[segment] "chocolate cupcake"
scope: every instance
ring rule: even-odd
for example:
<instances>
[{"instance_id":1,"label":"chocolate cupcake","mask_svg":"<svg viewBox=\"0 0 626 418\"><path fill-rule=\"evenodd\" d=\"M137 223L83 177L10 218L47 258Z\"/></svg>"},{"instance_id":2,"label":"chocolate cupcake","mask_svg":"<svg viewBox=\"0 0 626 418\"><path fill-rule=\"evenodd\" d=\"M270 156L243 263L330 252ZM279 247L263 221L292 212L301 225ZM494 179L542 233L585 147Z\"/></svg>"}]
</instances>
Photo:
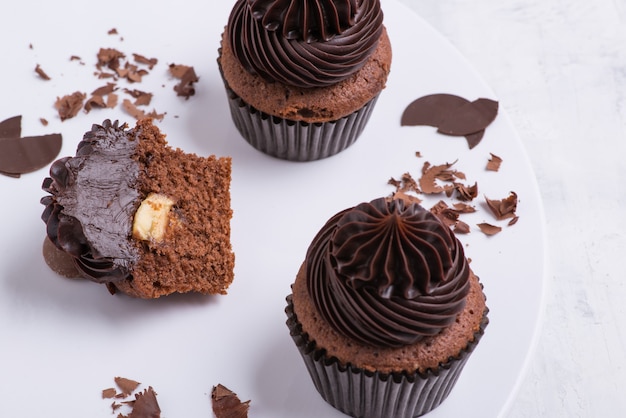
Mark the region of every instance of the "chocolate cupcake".
<instances>
[{"instance_id":1,"label":"chocolate cupcake","mask_svg":"<svg viewBox=\"0 0 626 418\"><path fill-rule=\"evenodd\" d=\"M318 0L311 2L288 0L238 0L232 10L223 34L218 62L226 89L233 121L242 136L255 148L274 157L295 161L309 161L328 157L342 151L356 141L366 125L380 92L384 89L391 65L391 45L384 26L379 0Z\"/></svg>"},{"instance_id":2,"label":"chocolate cupcake","mask_svg":"<svg viewBox=\"0 0 626 418\"><path fill-rule=\"evenodd\" d=\"M94 125L84 136L74 157L65 157L54 162L42 187L48 194L40 200L45 207L42 218L46 225L47 236L57 249L71 256L81 277L106 285L111 293L119 291L135 297L150 299L173 293L196 292L206 294L224 294L234 277L234 257L230 241L230 184L231 158L202 157L169 147L159 129L147 119L139 121L133 130L107 120L101 125Z\"/></svg>"},{"instance_id":3,"label":"chocolate cupcake","mask_svg":"<svg viewBox=\"0 0 626 418\"><path fill-rule=\"evenodd\" d=\"M488 323L485 299L480 282L470 269L461 244L450 230L433 215L418 204L391 198L381 198L340 212L328 221L313 240L287 300L287 325L317 390L329 404L347 414L356 417L416 417L431 411L446 399Z\"/></svg>"}]
</instances>

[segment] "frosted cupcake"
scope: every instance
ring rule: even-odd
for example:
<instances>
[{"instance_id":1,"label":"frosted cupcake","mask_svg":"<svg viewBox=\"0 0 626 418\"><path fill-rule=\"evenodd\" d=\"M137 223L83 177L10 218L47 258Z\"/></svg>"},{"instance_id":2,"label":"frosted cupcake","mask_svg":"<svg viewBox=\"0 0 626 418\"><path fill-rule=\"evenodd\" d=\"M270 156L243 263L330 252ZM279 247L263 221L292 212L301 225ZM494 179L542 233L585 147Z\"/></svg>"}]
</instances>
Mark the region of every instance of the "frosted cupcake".
<instances>
[{"instance_id":1,"label":"frosted cupcake","mask_svg":"<svg viewBox=\"0 0 626 418\"><path fill-rule=\"evenodd\" d=\"M391 63L391 45L383 24L383 14L378 0L319 0L308 2L292 0L238 0L232 10L223 34L218 61L226 89L233 121L242 136L255 148L274 157L296 161L316 160L336 154L354 143L364 129L379 95L385 86Z\"/></svg>"},{"instance_id":2,"label":"frosted cupcake","mask_svg":"<svg viewBox=\"0 0 626 418\"><path fill-rule=\"evenodd\" d=\"M313 240L287 300L287 324L317 390L329 404L347 414L356 417L417 417L439 406L448 396L471 353L479 341L488 322L485 298L481 284L470 268L460 243L449 229L428 211L417 204L389 198L382 198L339 212L328 221Z\"/></svg>"}]
</instances>

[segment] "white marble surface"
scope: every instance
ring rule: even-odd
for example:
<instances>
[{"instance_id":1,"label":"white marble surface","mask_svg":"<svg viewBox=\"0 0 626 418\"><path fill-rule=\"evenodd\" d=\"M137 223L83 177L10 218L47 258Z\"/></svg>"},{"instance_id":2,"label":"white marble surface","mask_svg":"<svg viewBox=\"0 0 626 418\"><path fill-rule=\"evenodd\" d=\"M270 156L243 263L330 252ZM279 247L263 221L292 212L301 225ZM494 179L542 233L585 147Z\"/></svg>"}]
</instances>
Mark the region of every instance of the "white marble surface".
<instances>
[{"instance_id":1,"label":"white marble surface","mask_svg":"<svg viewBox=\"0 0 626 418\"><path fill-rule=\"evenodd\" d=\"M624 215L626 191L626 0L514 0L499 2L488 0L402 0L454 44L493 89L525 144L538 179L546 215L549 263L544 312L537 347L530 358L528 369L506 417L626 417L626 276L623 259L626 248L626 221Z\"/></svg>"}]
</instances>

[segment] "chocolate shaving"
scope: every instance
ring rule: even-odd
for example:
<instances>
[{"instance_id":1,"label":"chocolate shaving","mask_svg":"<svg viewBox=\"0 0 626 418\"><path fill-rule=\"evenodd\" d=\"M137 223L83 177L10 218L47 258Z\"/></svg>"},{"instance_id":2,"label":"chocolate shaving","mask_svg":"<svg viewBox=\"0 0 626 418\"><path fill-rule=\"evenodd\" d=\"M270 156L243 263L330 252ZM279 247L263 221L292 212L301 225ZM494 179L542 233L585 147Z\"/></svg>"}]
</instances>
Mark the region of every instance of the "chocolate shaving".
<instances>
[{"instance_id":1,"label":"chocolate shaving","mask_svg":"<svg viewBox=\"0 0 626 418\"><path fill-rule=\"evenodd\" d=\"M448 207L448 205L444 201L440 201L430 209L431 213L432 213L440 219L442 223L449 227L454 226L458 222L459 214L458 212Z\"/></svg>"},{"instance_id":2,"label":"chocolate shaving","mask_svg":"<svg viewBox=\"0 0 626 418\"><path fill-rule=\"evenodd\" d=\"M110 35L113 35L118 34L117 29L115 28L110 29L107 33Z\"/></svg>"},{"instance_id":3,"label":"chocolate shaving","mask_svg":"<svg viewBox=\"0 0 626 418\"><path fill-rule=\"evenodd\" d=\"M478 196L478 187L476 182L473 186L462 185L464 184L454 182L454 187L457 192L457 198L462 201L471 201Z\"/></svg>"},{"instance_id":4,"label":"chocolate shaving","mask_svg":"<svg viewBox=\"0 0 626 418\"><path fill-rule=\"evenodd\" d=\"M513 218L516 216L515 212L517 208L517 202L518 204L517 195L515 192L510 192L509 196L501 200L489 199L485 197L488 207L498 220Z\"/></svg>"},{"instance_id":5,"label":"chocolate shaving","mask_svg":"<svg viewBox=\"0 0 626 418\"><path fill-rule=\"evenodd\" d=\"M190 66L182 65L170 64L169 69L172 76L181 80L178 84L174 86L174 90L176 91L178 96L186 97L184 98L189 100L189 97L194 95L195 93L194 83L198 81L199 79L196 74L194 68Z\"/></svg>"},{"instance_id":6,"label":"chocolate shaving","mask_svg":"<svg viewBox=\"0 0 626 418\"><path fill-rule=\"evenodd\" d=\"M97 62L96 67L100 70L105 67L115 71L120 67L120 59L125 58L125 54L120 51L113 48L101 48L97 54L98 64Z\"/></svg>"},{"instance_id":7,"label":"chocolate shaving","mask_svg":"<svg viewBox=\"0 0 626 418\"><path fill-rule=\"evenodd\" d=\"M105 399L111 399L115 397L116 393L116 392L115 388L108 388L102 390L102 398Z\"/></svg>"},{"instance_id":8,"label":"chocolate shaving","mask_svg":"<svg viewBox=\"0 0 626 418\"><path fill-rule=\"evenodd\" d=\"M38 63L35 68L35 72L44 80L51 80L51 79L41 67Z\"/></svg>"},{"instance_id":9,"label":"chocolate shaving","mask_svg":"<svg viewBox=\"0 0 626 418\"><path fill-rule=\"evenodd\" d=\"M148 58L144 56L139 54L133 53L133 55L135 62L142 64L148 65L149 69L152 70L154 66L158 63L158 59L156 58Z\"/></svg>"},{"instance_id":10,"label":"chocolate shaving","mask_svg":"<svg viewBox=\"0 0 626 418\"><path fill-rule=\"evenodd\" d=\"M43 126L47 126L49 123L47 119L43 118L39 118L40 122Z\"/></svg>"},{"instance_id":11,"label":"chocolate shaving","mask_svg":"<svg viewBox=\"0 0 626 418\"><path fill-rule=\"evenodd\" d=\"M460 213L472 213L476 212L476 208L470 205L463 203L455 203L453 206L456 211Z\"/></svg>"},{"instance_id":12,"label":"chocolate shaving","mask_svg":"<svg viewBox=\"0 0 626 418\"><path fill-rule=\"evenodd\" d=\"M107 95L115 91L116 89L116 84L114 83L108 83L104 86L102 86L96 89L91 93L92 95L103 96Z\"/></svg>"},{"instance_id":13,"label":"chocolate shaving","mask_svg":"<svg viewBox=\"0 0 626 418\"><path fill-rule=\"evenodd\" d=\"M158 120L162 120L165 114L165 113L160 114L155 111L157 110L152 110L151 112L147 113L142 110L137 108L130 100L124 98L122 105L123 109L137 120L142 119L148 117Z\"/></svg>"},{"instance_id":14,"label":"chocolate shaving","mask_svg":"<svg viewBox=\"0 0 626 418\"><path fill-rule=\"evenodd\" d=\"M100 108L106 108L107 106L105 102L103 97L98 95L96 95L91 97L85 102L84 109L87 112L91 111L91 109L95 107Z\"/></svg>"},{"instance_id":15,"label":"chocolate shaving","mask_svg":"<svg viewBox=\"0 0 626 418\"><path fill-rule=\"evenodd\" d=\"M149 387L142 392L135 394L135 400L132 404L132 410L127 418L160 418L161 412L158 402L156 398L156 394L152 387Z\"/></svg>"},{"instance_id":16,"label":"chocolate shaving","mask_svg":"<svg viewBox=\"0 0 626 418\"><path fill-rule=\"evenodd\" d=\"M239 399L236 394L221 384L213 387L211 395L212 403L212 408L216 418L247 418L250 401L242 402Z\"/></svg>"},{"instance_id":17,"label":"chocolate shaving","mask_svg":"<svg viewBox=\"0 0 626 418\"><path fill-rule=\"evenodd\" d=\"M490 153L491 157L488 162L486 168L486 170L491 171L499 171L502 162L502 158L492 153Z\"/></svg>"},{"instance_id":18,"label":"chocolate shaving","mask_svg":"<svg viewBox=\"0 0 626 418\"><path fill-rule=\"evenodd\" d=\"M469 234L470 232L470 228L468 224L464 222L459 220L456 224L454 228L454 232L458 234Z\"/></svg>"},{"instance_id":19,"label":"chocolate shaving","mask_svg":"<svg viewBox=\"0 0 626 418\"><path fill-rule=\"evenodd\" d=\"M438 194L443 192L447 193L454 189L454 185L447 185L441 186L437 184L437 180L445 182L452 182L455 178L455 170L450 170L450 169L454 163L448 163L440 165L432 166L429 162L425 162L422 169L422 175L419 180L419 186L423 193L428 194Z\"/></svg>"},{"instance_id":20,"label":"chocolate shaving","mask_svg":"<svg viewBox=\"0 0 626 418\"><path fill-rule=\"evenodd\" d=\"M126 78L130 82L141 82L143 76L148 74L148 71L143 69L139 69L138 66L126 62L124 67L120 67L116 68L116 72L120 78Z\"/></svg>"},{"instance_id":21,"label":"chocolate shaving","mask_svg":"<svg viewBox=\"0 0 626 418\"><path fill-rule=\"evenodd\" d=\"M498 226L493 225L486 223L479 223L481 224L477 224L477 225L484 234L490 236L494 235L500 232L501 232L502 228Z\"/></svg>"},{"instance_id":22,"label":"chocolate shaving","mask_svg":"<svg viewBox=\"0 0 626 418\"><path fill-rule=\"evenodd\" d=\"M393 194L393 199L399 199L403 200L409 204L418 203L416 204L421 204L422 200L417 197L413 195L410 195L400 191L398 191Z\"/></svg>"},{"instance_id":23,"label":"chocolate shaving","mask_svg":"<svg viewBox=\"0 0 626 418\"><path fill-rule=\"evenodd\" d=\"M403 174L400 180L395 180L397 179L391 178L387 183L396 187L396 192L406 192L411 191L417 193L421 193L417 183L408 172Z\"/></svg>"},{"instance_id":24,"label":"chocolate shaving","mask_svg":"<svg viewBox=\"0 0 626 418\"><path fill-rule=\"evenodd\" d=\"M107 101L106 104L107 108L113 108L117 105L118 101L118 95L114 93L110 93L107 97Z\"/></svg>"},{"instance_id":25,"label":"chocolate shaving","mask_svg":"<svg viewBox=\"0 0 626 418\"><path fill-rule=\"evenodd\" d=\"M511 219L508 223L508 226L512 226L516 224L518 222L519 218L519 216L515 216L515 217Z\"/></svg>"},{"instance_id":26,"label":"chocolate shaving","mask_svg":"<svg viewBox=\"0 0 626 418\"><path fill-rule=\"evenodd\" d=\"M66 95L57 99L54 106L58 111L58 113L62 121L73 117L77 115L80 110L83 106L83 103L86 98L86 94L77 91L69 95Z\"/></svg>"},{"instance_id":27,"label":"chocolate shaving","mask_svg":"<svg viewBox=\"0 0 626 418\"><path fill-rule=\"evenodd\" d=\"M459 136L465 136L470 149L474 148L482 139L486 128L496 117L498 110L498 102L489 99L481 98L471 102L461 97L449 94L432 94L416 99L407 106L401 118L401 126L409 126L426 125L438 128L438 132L448 135Z\"/></svg>"},{"instance_id":28,"label":"chocolate shaving","mask_svg":"<svg viewBox=\"0 0 626 418\"><path fill-rule=\"evenodd\" d=\"M124 92L135 98L134 104L137 106L142 105L149 105L153 96L151 93L144 92L136 89L132 90L128 89L124 89Z\"/></svg>"},{"instance_id":29,"label":"chocolate shaving","mask_svg":"<svg viewBox=\"0 0 626 418\"><path fill-rule=\"evenodd\" d=\"M140 383L131 379L129 379L121 377L115 377L114 379L116 384L120 390L121 390L123 395L126 396L130 395L134 390L136 390Z\"/></svg>"}]
</instances>

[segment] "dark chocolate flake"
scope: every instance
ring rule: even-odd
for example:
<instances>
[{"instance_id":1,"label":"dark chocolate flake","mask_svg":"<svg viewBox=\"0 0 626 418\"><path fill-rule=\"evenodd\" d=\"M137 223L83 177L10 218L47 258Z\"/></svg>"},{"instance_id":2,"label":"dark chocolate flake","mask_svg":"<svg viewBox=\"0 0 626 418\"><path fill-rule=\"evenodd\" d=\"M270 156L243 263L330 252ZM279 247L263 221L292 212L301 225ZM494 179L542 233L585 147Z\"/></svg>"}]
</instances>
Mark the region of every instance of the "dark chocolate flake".
<instances>
[{"instance_id":1,"label":"dark chocolate flake","mask_svg":"<svg viewBox=\"0 0 626 418\"><path fill-rule=\"evenodd\" d=\"M401 118L401 126L408 126L426 125L428 126L439 127L448 114L464 104L469 103L467 99L451 94L432 94L417 99L408 105Z\"/></svg>"},{"instance_id":2,"label":"dark chocolate flake","mask_svg":"<svg viewBox=\"0 0 626 418\"><path fill-rule=\"evenodd\" d=\"M496 117L498 110L498 102L490 99L482 98L471 102L459 96L448 94L431 94L415 100L407 106L401 118L401 126L408 126L424 125L436 127L440 133L455 136L465 136L470 149L474 148L483 138L485 129Z\"/></svg>"},{"instance_id":3,"label":"dark chocolate flake","mask_svg":"<svg viewBox=\"0 0 626 418\"><path fill-rule=\"evenodd\" d=\"M6 120L0 123L0 158L0 173L13 177L19 177L19 175L32 172L44 167L53 161L57 156L61 150L62 140L61 134L51 134L39 136L20 137L21 131L21 116L17 116Z\"/></svg>"},{"instance_id":4,"label":"dark chocolate flake","mask_svg":"<svg viewBox=\"0 0 626 418\"><path fill-rule=\"evenodd\" d=\"M438 132L450 135L464 136L477 133L485 129L496 117L498 110L498 102L485 98L481 98L470 103L467 103L455 109L453 113L449 113L438 127Z\"/></svg>"},{"instance_id":5,"label":"dark chocolate flake","mask_svg":"<svg viewBox=\"0 0 626 418\"><path fill-rule=\"evenodd\" d=\"M0 138L19 138L21 135L21 124L22 116L18 115L7 119L1 122L0 123Z\"/></svg>"}]
</instances>

